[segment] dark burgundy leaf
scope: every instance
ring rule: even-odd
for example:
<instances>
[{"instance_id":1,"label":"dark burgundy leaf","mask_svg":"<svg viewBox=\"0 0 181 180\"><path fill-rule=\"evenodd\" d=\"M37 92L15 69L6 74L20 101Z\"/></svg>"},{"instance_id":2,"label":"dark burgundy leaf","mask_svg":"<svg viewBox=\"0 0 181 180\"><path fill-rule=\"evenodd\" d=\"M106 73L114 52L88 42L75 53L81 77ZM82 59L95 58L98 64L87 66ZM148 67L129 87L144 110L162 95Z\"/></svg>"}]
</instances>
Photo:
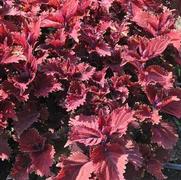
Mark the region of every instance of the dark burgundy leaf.
<instances>
[{"instance_id":1,"label":"dark burgundy leaf","mask_svg":"<svg viewBox=\"0 0 181 180\"><path fill-rule=\"evenodd\" d=\"M8 160L10 155L10 148L8 144L8 140L6 136L2 134L0 134L0 159L3 160Z\"/></svg>"},{"instance_id":2,"label":"dark burgundy leaf","mask_svg":"<svg viewBox=\"0 0 181 180\"><path fill-rule=\"evenodd\" d=\"M11 171L11 176L16 180L24 180L29 178L30 168L31 161L28 155L26 154L18 154L16 157L15 163Z\"/></svg>"},{"instance_id":3,"label":"dark burgundy leaf","mask_svg":"<svg viewBox=\"0 0 181 180\"><path fill-rule=\"evenodd\" d=\"M23 132L20 137L19 143L20 147L20 150L23 152L36 152L41 151L43 150L45 145L45 141L46 139L40 135L36 129L33 128Z\"/></svg>"},{"instance_id":4,"label":"dark burgundy leaf","mask_svg":"<svg viewBox=\"0 0 181 180\"><path fill-rule=\"evenodd\" d=\"M172 149L175 144L176 146L176 143L178 139L178 134L177 134L175 129L174 129L173 125L170 124L166 122L162 122L158 125L156 125L152 127L152 140L153 142L159 144L157 145L161 146L166 149Z\"/></svg>"}]
</instances>

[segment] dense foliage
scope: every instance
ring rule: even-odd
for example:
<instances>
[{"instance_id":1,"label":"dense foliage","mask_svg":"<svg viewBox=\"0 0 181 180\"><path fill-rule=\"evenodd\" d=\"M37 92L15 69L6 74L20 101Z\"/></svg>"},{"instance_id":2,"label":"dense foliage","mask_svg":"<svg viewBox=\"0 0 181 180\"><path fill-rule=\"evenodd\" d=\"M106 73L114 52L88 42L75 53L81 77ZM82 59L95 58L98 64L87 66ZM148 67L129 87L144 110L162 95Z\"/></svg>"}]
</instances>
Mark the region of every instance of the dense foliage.
<instances>
[{"instance_id":1,"label":"dense foliage","mask_svg":"<svg viewBox=\"0 0 181 180\"><path fill-rule=\"evenodd\" d=\"M181 38L181 32L175 26L178 13L166 3L159 0L2 0L0 4L0 147L1 166L5 168L5 176L0 172L2 179L13 178L17 180L26 180L40 176L44 179L55 180L85 180L89 179L110 180L123 180L140 179L147 175L148 180L152 176L160 180L167 178L162 171L164 163L169 160L171 151L178 139L177 131L172 120L181 118L181 90L178 86L179 81L175 74L176 70L181 64L180 44Z\"/></svg>"}]
</instances>

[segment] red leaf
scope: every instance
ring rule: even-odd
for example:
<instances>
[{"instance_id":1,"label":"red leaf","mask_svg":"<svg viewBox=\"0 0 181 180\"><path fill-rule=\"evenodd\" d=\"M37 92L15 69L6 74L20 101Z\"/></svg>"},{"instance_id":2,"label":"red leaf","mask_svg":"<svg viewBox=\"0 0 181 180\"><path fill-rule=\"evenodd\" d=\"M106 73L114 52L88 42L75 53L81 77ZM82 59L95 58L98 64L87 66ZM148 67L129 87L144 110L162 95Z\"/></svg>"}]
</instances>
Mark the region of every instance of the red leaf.
<instances>
[{"instance_id":1,"label":"red leaf","mask_svg":"<svg viewBox=\"0 0 181 180\"><path fill-rule=\"evenodd\" d=\"M75 41L75 42L79 43L79 39L81 27L81 23L79 19L78 20L79 16L77 19L74 20L76 21L74 26L72 28L71 32L69 34Z\"/></svg>"},{"instance_id":2,"label":"red leaf","mask_svg":"<svg viewBox=\"0 0 181 180\"><path fill-rule=\"evenodd\" d=\"M165 88L168 89L172 87L173 85L172 80L173 82L173 77L172 72L168 72L163 68L161 66L155 65L150 65L152 66L148 66L144 71L142 75L140 72L140 81L141 85L145 86L149 84L155 84L159 83L161 85Z\"/></svg>"},{"instance_id":3,"label":"red leaf","mask_svg":"<svg viewBox=\"0 0 181 180\"><path fill-rule=\"evenodd\" d=\"M76 11L77 13L78 3L80 1L76 0L70 0L68 1L66 0L64 4L63 5L62 10L61 8L61 12L63 16L66 20L70 18L75 15Z\"/></svg>"},{"instance_id":4,"label":"red leaf","mask_svg":"<svg viewBox=\"0 0 181 180\"><path fill-rule=\"evenodd\" d=\"M158 22L159 24L157 16L155 16L155 15L148 12L144 11L140 8L136 7L138 6L132 5L133 11L132 9L133 15L132 21L136 22L140 27L145 28L143 29L153 34L154 35L156 35L157 28Z\"/></svg>"},{"instance_id":5,"label":"red leaf","mask_svg":"<svg viewBox=\"0 0 181 180\"><path fill-rule=\"evenodd\" d=\"M97 175L100 180L108 180L112 179L117 180L125 180L124 175L123 175L125 172L127 161L128 163L127 155L122 153L120 150L120 146L116 144L113 144L106 147L100 146L99 146L93 150L91 154L91 158L93 162L94 168L95 166L95 171Z\"/></svg>"},{"instance_id":6,"label":"red leaf","mask_svg":"<svg viewBox=\"0 0 181 180\"><path fill-rule=\"evenodd\" d=\"M134 51L136 50L129 50L128 47L124 47L122 51L121 50L121 54L120 54L122 59L121 64L121 66L123 66L128 63L130 63L137 67L135 64L135 60L139 60L140 59L140 55L136 52Z\"/></svg>"},{"instance_id":7,"label":"red leaf","mask_svg":"<svg viewBox=\"0 0 181 180\"><path fill-rule=\"evenodd\" d=\"M102 87L106 86L105 85L105 81L107 81L105 79L107 68L105 68L99 71L96 71L93 75L92 80L98 84Z\"/></svg>"},{"instance_id":8,"label":"red leaf","mask_svg":"<svg viewBox=\"0 0 181 180\"><path fill-rule=\"evenodd\" d=\"M31 153L30 158L31 156L32 162L31 169L33 172L34 170L36 174L42 177L43 176L47 176L51 175L50 168L51 167L53 163L53 159L54 157L55 151L53 146L49 144L46 144L43 150L38 152L35 152Z\"/></svg>"},{"instance_id":9,"label":"red leaf","mask_svg":"<svg viewBox=\"0 0 181 180\"><path fill-rule=\"evenodd\" d=\"M18 88L16 84L11 81L13 80L7 80L3 82L4 89L8 92L9 92L9 95L11 95L15 97L20 101L27 101L29 97L29 95L27 91L25 89L25 92L22 88L21 90L19 86ZM26 87L26 84L25 85Z\"/></svg>"},{"instance_id":10,"label":"red leaf","mask_svg":"<svg viewBox=\"0 0 181 180\"><path fill-rule=\"evenodd\" d=\"M177 117L177 118L181 118L181 109L180 111L181 103L181 89L179 88L173 88L171 89L170 89L168 93L168 97L163 100L163 102L158 105L161 110L162 111L166 113L170 114Z\"/></svg>"},{"instance_id":11,"label":"red leaf","mask_svg":"<svg viewBox=\"0 0 181 180\"><path fill-rule=\"evenodd\" d=\"M143 11L143 10L134 5L132 6L133 10L133 18L132 20L137 23L140 27L145 28L143 29L149 32L155 36L168 33L173 27L174 25L174 17L172 14L172 12L167 9L165 9L165 11L161 13L156 15L152 12L147 11Z\"/></svg>"},{"instance_id":12,"label":"red leaf","mask_svg":"<svg viewBox=\"0 0 181 180\"><path fill-rule=\"evenodd\" d=\"M56 28L60 28L62 23L64 22L64 19L61 12L60 11L60 10L55 11L57 12L49 13L48 13L43 16L42 14L41 27L49 27Z\"/></svg>"},{"instance_id":13,"label":"red leaf","mask_svg":"<svg viewBox=\"0 0 181 180\"><path fill-rule=\"evenodd\" d=\"M61 168L62 168L58 175L53 179L55 180L82 180L89 179L90 176L93 171L93 166L91 161L89 161L88 157L81 152L73 152L72 155L67 158L62 158L62 162L60 164Z\"/></svg>"},{"instance_id":14,"label":"red leaf","mask_svg":"<svg viewBox=\"0 0 181 180\"><path fill-rule=\"evenodd\" d=\"M129 123L134 121L135 119L133 117L134 112L128 108L126 107L120 107L122 108L118 108L113 111L110 115L107 120L107 126L110 127L111 131L110 129L110 134L114 134L115 133L120 135L118 136L121 136L126 133Z\"/></svg>"},{"instance_id":15,"label":"red leaf","mask_svg":"<svg viewBox=\"0 0 181 180\"><path fill-rule=\"evenodd\" d=\"M2 89L0 89L0 101L2 101L8 98L8 93L7 93Z\"/></svg>"},{"instance_id":16,"label":"red leaf","mask_svg":"<svg viewBox=\"0 0 181 180\"><path fill-rule=\"evenodd\" d=\"M167 47L171 42L170 43L170 38L166 35L164 36L158 36L154 38L150 39L148 39L144 37L134 36L131 39L130 37L129 46L127 47L122 48L121 56L123 59L122 63L121 61L121 66L125 65L126 63L130 63L134 65L139 71L141 67L141 64L139 63L143 63L153 58L158 56L164 52Z\"/></svg>"},{"instance_id":17,"label":"red leaf","mask_svg":"<svg viewBox=\"0 0 181 180\"><path fill-rule=\"evenodd\" d=\"M103 42L99 42L96 47L96 52L101 56L111 56L111 47L106 43L102 41Z\"/></svg>"},{"instance_id":18,"label":"red leaf","mask_svg":"<svg viewBox=\"0 0 181 180\"><path fill-rule=\"evenodd\" d=\"M129 82L130 77L128 76L113 76L111 79L112 87L116 93L115 94L115 98L122 101L124 103L128 97L129 93L129 91L127 87L126 86Z\"/></svg>"},{"instance_id":19,"label":"red leaf","mask_svg":"<svg viewBox=\"0 0 181 180\"><path fill-rule=\"evenodd\" d=\"M17 121L16 121L13 123L14 125L15 130L19 137L25 130L26 130L35 122L39 119L38 118L40 115L38 111L32 109L28 109L28 106L27 108L26 106L27 110L26 108L25 110L18 113L17 114Z\"/></svg>"},{"instance_id":20,"label":"red leaf","mask_svg":"<svg viewBox=\"0 0 181 180\"><path fill-rule=\"evenodd\" d=\"M14 43L15 43L22 46L24 49L27 48L27 44L26 37L25 33L21 33L16 32L12 33L12 35Z\"/></svg>"},{"instance_id":21,"label":"red leaf","mask_svg":"<svg viewBox=\"0 0 181 180\"><path fill-rule=\"evenodd\" d=\"M159 111L154 109L152 112L152 114L151 119L153 124L159 124L161 119L162 119L162 116L159 115Z\"/></svg>"},{"instance_id":22,"label":"red leaf","mask_svg":"<svg viewBox=\"0 0 181 180\"><path fill-rule=\"evenodd\" d=\"M58 59L58 58L56 59L51 59L47 64L43 65L42 70L45 73L49 75L54 75L54 74L58 75L63 79L76 80L86 81L90 79L94 73L95 72L95 68L86 63L82 62L83 63L77 63L70 60Z\"/></svg>"},{"instance_id":23,"label":"red leaf","mask_svg":"<svg viewBox=\"0 0 181 180\"><path fill-rule=\"evenodd\" d=\"M0 55L1 61L0 59L0 64L6 64L17 63L20 61L18 60L25 59L23 58L25 57L20 54L13 54L13 51L9 46L5 40L4 44L0 44Z\"/></svg>"},{"instance_id":24,"label":"red leaf","mask_svg":"<svg viewBox=\"0 0 181 180\"><path fill-rule=\"evenodd\" d=\"M25 53L27 59L25 64L21 64L23 65L19 67L17 67L17 71L20 73L18 75L14 75L14 77L10 78L9 81L11 81L15 87L17 87L22 92L23 92L27 89L29 84L34 80L37 70L37 60L32 54L32 48L33 47L29 46L27 51L29 51Z\"/></svg>"},{"instance_id":25,"label":"red leaf","mask_svg":"<svg viewBox=\"0 0 181 180\"><path fill-rule=\"evenodd\" d=\"M142 169L136 170L134 166L133 165L128 163L126 170L125 177L126 180L131 180L140 179L138 178L142 177L143 170Z\"/></svg>"},{"instance_id":26,"label":"red leaf","mask_svg":"<svg viewBox=\"0 0 181 180\"><path fill-rule=\"evenodd\" d=\"M173 147L176 143L178 139L178 136L173 126L170 124L166 122L162 122L158 125L156 125L152 127L152 140L153 142L159 144L157 145L161 146L166 149L172 149Z\"/></svg>"},{"instance_id":27,"label":"red leaf","mask_svg":"<svg viewBox=\"0 0 181 180\"><path fill-rule=\"evenodd\" d=\"M84 104L86 102L86 98L87 92L86 88L84 84L77 81L72 81L68 91L68 94L65 101L67 101L64 103L66 103L65 105L67 109L67 111L71 111L76 109L80 106Z\"/></svg>"},{"instance_id":28,"label":"red leaf","mask_svg":"<svg viewBox=\"0 0 181 180\"><path fill-rule=\"evenodd\" d=\"M160 161L153 159L154 160L149 160L148 164L147 162L146 170L151 174L157 178L159 180L161 180L166 179L166 175L165 177L162 172L163 166L160 162Z\"/></svg>"},{"instance_id":29,"label":"red leaf","mask_svg":"<svg viewBox=\"0 0 181 180\"><path fill-rule=\"evenodd\" d=\"M170 41L173 46L179 51L181 46L181 32L179 31L171 31L167 34L170 38Z\"/></svg>"},{"instance_id":30,"label":"red leaf","mask_svg":"<svg viewBox=\"0 0 181 180\"><path fill-rule=\"evenodd\" d=\"M79 75L80 77L81 78L77 78L83 81L89 80L91 78L95 72L95 68L85 63L78 63L80 64L76 65L74 76Z\"/></svg>"},{"instance_id":31,"label":"red leaf","mask_svg":"<svg viewBox=\"0 0 181 180\"><path fill-rule=\"evenodd\" d=\"M145 42L147 41L143 38L143 40L142 38L139 46L140 53L143 60L144 61L148 59L150 59L155 57L161 54L167 47L170 44L170 40L168 36L158 36L154 38L149 41Z\"/></svg>"},{"instance_id":32,"label":"red leaf","mask_svg":"<svg viewBox=\"0 0 181 180\"><path fill-rule=\"evenodd\" d=\"M181 116L180 106L181 102L181 89L179 88L173 88L167 91L164 91L164 90L152 85L150 85L146 87L146 94L151 104L152 103L158 110L162 110L161 111L177 117L178 118L180 118Z\"/></svg>"},{"instance_id":33,"label":"red leaf","mask_svg":"<svg viewBox=\"0 0 181 180\"><path fill-rule=\"evenodd\" d=\"M26 31L27 41L28 41L30 45L34 46L34 45L38 39L39 35L40 37L41 29L40 30L41 22L41 16L37 19L32 19L32 20L29 24L28 23L26 28L27 33Z\"/></svg>"},{"instance_id":34,"label":"red leaf","mask_svg":"<svg viewBox=\"0 0 181 180\"><path fill-rule=\"evenodd\" d=\"M82 0L79 2L78 11L78 12L82 12L83 13L90 5L91 7L92 2L94 2L94 0Z\"/></svg>"},{"instance_id":35,"label":"red leaf","mask_svg":"<svg viewBox=\"0 0 181 180\"><path fill-rule=\"evenodd\" d=\"M58 0L48 0L48 4L51 6L58 8L62 7L61 6L61 2Z\"/></svg>"},{"instance_id":36,"label":"red leaf","mask_svg":"<svg viewBox=\"0 0 181 180\"><path fill-rule=\"evenodd\" d=\"M36 152L41 151L43 150L45 145L45 141L46 139L40 135L36 129L33 128L23 132L20 137L19 144L20 148L22 152Z\"/></svg>"},{"instance_id":37,"label":"red leaf","mask_svg":"<svg viewBox=\"0 0 181 180\"><path fill-rule=\"evenodd\" d=\"M34 91L35 96L39 97L41 96L46 97L50 94L49 93L55 92L61 90L61 84L57 82L57 80L53 77L55 76L42 74L38 76L37 76L34 82L34 87L35 93Z\"/></svg>"},{"instance_id":38,"label":"red leaf","mask_svg":"<svg viewBox=\"0 0 181 180\"><path fill-rule=\"evenodd\" d=\"M42 65L42 71L48 75L51 75L58 74L62 77L64 77L66 72L64 71L63 66L65 69L65 65L63 60L61 59L53 59L53 58L45 64Z\"/></svg>"},{"instance_id":39,"label":"red leaf","mask_svg":"<svg viewBox=\"0 0 181 180\"><path fill-rule=\"evenodd\" d=\"M155 105L156 103L160 102L160 99L164 98L163 97L163 93L161 88L161 90L156 87L157 86L151 85L149 85L145 87L145 92L147 96L147 97L151 104Z\"/></svg>"},{"instance_id":40,"label":"red leaf","mask_svg":"<svg viewBox=\"0 0 181 180\"><path fill-rule=\"evenodd\" d=\"M145 164L145 168L150 174L154 176L158 179L162 180L166 178L162 172L163 167L163 163L164 163L169 160L168 155L169 157L168 153L165 152L169 152L161 148L157 147L154 146L154 149L152 148L153 146L151 145L142 145L144 144L140 145L140 149L142 153L146 163Z\"/></svg>"},{"instance_id":41,"label":"red leaf","mask_svg":"<svg viewBox=\"0 0 181 180\"><path fill-rule=\"evenodd\" d=\"M56 48L64 46L65 44L66 39L67 35L64 30L65 29L58 29L60 30L56 31L56 33L52 34L46 39L46 43L51 46L56 47Z\"/></svg>"},{"instance_id":42,"label":"red leaf","mask_svg":"<svg viewBox=\"0 0 181 180\"><path fill-rule=\"evenodd\" d=\"M123 89L122 85L123 86L129 85L130 81L130 78L132 78L128 75L125 75L121 76L113 76L111 79L111 80L113 87L116 91L122 92L122 87Z\"/></svg>"},{"instance_id":43,"label":"red leaf","mask_svg":"<svg viewBox=\"0 0 181 180\"><path fill-rule=\"evenodd\" d=\"M77 142L85 144L87 146L91 146L95 145L100 144L104 137L100 130L99 131L98 120L95 116L84 116L82 115L80 116L75 117L75 119L72 119L71 124L72 126L71 131L67 145L73 142Z\"/></svg>"},{"instance_id":44,"label":"red leaf","mask_svg":"<svg viewBox=\"0 0 181 180\"><path fill-rule=\"evenodd\" d=\"M126 151L125 151L128 156L129 163L130 161L134 166L137 171L141 166L142 168L143 163L143 159L142 155L139 151L139 149L138 145L131 140L127 140L126 144L124 144L124 145L126 149Z\"/></svg>"},{"instance_id":45,"label":"red leaf","mask_svg":"<svg viewBox=\"0 0 181 180\"><path fill-rule=\"evenodd\" d=\"M150 107L144 104L142 106L141 104L135 114L135 115L141 122L147 120L152 120L150 121L154 124L159 124L161 119L161 117L156 109L152 110L151 109Z\"/></svg>"}]
</instances>

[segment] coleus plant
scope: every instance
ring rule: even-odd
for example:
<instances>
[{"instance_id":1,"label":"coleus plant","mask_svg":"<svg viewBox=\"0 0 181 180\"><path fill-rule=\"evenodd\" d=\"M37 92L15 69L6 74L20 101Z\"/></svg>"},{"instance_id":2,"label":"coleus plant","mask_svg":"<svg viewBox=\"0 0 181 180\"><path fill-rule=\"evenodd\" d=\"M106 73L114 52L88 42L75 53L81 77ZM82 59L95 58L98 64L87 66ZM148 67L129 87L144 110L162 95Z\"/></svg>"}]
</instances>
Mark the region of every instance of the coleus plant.
<instances>
[{"instance_id":1,"label":"coleus plant","mask_svg":"<svg viewBox=\"0 0 181 180\"><path fill-rule=\"evenodd\" d=\"M164 163L170 160L170 153L179 138L172 118L181 118L181 90L178 85L179 80L175 73L181 63L180 49L181 33L175 26L178 15L177 11L171 8L169 4L159 0L2 0L0 4L0 113L0 158L3 163L8 162L9 171L5 174L0 173L3 179L10 178L17 180L27 180L35 176L40 176L44 179L55 180L84 180L89 179L112 180L122 180L141 179L145 176L150 180L153 176L160 180L167 178L162 172Z\"/></svg>"}]
</instances>

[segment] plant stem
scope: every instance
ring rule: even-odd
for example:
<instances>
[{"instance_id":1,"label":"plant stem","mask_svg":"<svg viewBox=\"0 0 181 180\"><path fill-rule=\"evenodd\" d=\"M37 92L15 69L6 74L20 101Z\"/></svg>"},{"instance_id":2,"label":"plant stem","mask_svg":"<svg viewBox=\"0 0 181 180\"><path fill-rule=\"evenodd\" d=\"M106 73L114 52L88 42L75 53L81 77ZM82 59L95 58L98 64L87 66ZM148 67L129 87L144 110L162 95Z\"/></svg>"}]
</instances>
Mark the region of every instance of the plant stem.
<instances>
[{"instance_id":1,"label":"plant stem","mask_svg":"<svg viewBox=\"0 0 181 180\"><path fill-rule=\"evenodd\" d=\"M180 170L181 172L181 164L170 163L166 163L164 166L164 167L169 169Z\"/></svg>"}]
</instances>

